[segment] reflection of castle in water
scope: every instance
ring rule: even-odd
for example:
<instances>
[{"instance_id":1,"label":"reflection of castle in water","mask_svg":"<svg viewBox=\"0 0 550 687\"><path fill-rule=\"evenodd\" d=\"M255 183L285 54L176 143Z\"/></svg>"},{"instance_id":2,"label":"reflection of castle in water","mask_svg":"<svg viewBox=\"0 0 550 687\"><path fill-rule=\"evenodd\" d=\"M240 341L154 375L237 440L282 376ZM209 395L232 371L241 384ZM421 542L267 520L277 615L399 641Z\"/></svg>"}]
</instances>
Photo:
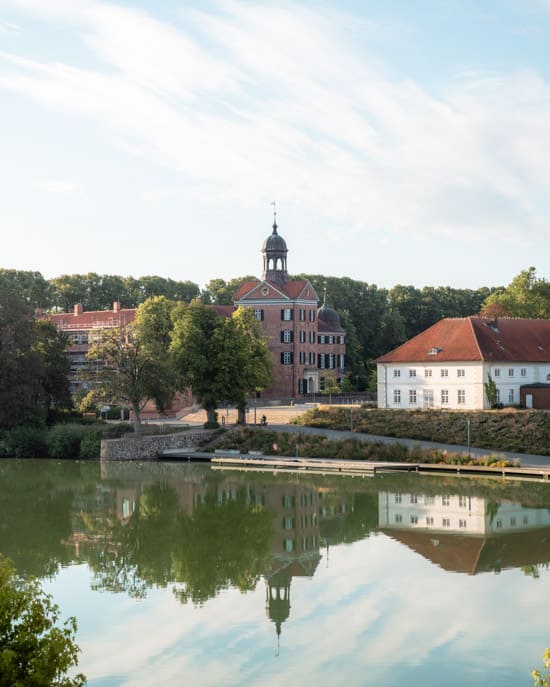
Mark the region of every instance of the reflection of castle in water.
<instances>
[{"instance_id":1,"label":"reflection of castle in water","mask_svg":"<svg viewBox=\"0 0 550 687\"><path fill-rule=\"evenodd\" d=\"M471 574L547 563L550 559L550 510L541 508L527 508L518 503L506 501L499 502L483 497L463 495L435 495L393 492L379 492L379 525L381 530L400 542L446 570Z\"/></svg>"}]
</instances>

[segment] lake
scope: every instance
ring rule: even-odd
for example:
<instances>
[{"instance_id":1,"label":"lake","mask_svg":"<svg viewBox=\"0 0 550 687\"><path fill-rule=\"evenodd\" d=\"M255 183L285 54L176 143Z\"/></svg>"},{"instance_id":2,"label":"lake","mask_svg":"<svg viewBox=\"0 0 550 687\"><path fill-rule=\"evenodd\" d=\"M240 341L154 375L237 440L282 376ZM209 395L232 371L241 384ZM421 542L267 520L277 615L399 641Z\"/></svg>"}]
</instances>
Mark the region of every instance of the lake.
<instances>
[{"instance_id":1,"label":"lake","mask_svg":"<svg viewBox=\"0 0 550 687\"><path fill-rule=\"evenodd\" d=\"M198 685L202 687L238 685L311 685L532 686L531 670L540 667L542 653L550 644L550 484L410 475L350 477L264 472L224 471L198 464L4 460L0 462L0 552L12 559L21 574L37 576L61 608L63 618L73 614L78 620L79 667L93 687Z\"/></svg>"}]
</instances>

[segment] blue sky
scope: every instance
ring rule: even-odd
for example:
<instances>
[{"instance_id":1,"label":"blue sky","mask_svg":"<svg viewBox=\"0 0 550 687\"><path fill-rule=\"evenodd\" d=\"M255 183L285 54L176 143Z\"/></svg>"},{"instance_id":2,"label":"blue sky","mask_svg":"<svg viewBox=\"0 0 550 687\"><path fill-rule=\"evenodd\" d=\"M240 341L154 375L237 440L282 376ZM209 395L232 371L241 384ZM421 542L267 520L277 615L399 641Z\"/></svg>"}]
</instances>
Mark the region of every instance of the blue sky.
<instances>
[{"instance_id":1,"label":"blue sky","mask_svg":"<svg viewBox=\"0 0 550 687\"><path fill-rule=\"evenodd\" d=\"M39 270L47 277L85 271L137 276L155 274L204 284L214 278L261 273L261 244L271 230L271 201L277 200L279 229L289 245L289 271L347 276L383 286L405 284L465 287L506 284L521 270L535 264L540 276L550 278L550 0L345 0L329 2L118 0L0 0L0 223L3 240L0 267Z\"/></svg>"}]
</instances>

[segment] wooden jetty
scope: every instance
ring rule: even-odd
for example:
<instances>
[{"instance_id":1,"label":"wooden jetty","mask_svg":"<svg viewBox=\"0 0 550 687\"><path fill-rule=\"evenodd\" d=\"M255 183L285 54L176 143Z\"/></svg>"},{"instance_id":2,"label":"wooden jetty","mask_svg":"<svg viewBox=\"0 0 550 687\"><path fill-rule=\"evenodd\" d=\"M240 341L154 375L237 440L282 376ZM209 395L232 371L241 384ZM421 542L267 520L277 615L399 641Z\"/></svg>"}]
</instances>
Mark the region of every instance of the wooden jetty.
<instances>
[{"instance_id":1,"label":"wooden jetty","mask_svg":"<svg viewBox=\"0 0 550 687\"><path fill-rule=\"evenodd\" d=\"M434 464L353 460L302 458L240 455L236 456L225 456L215 455L210 459L214 469L224 469L278 472L307 472L317 474L336 474L359 476L373 476L377 474L400 472L414 472L422 474L450 474L466 476L486 476L525 480L550 481L550 467L487 466L479 465Z\"/></svg>"}]
</instances>

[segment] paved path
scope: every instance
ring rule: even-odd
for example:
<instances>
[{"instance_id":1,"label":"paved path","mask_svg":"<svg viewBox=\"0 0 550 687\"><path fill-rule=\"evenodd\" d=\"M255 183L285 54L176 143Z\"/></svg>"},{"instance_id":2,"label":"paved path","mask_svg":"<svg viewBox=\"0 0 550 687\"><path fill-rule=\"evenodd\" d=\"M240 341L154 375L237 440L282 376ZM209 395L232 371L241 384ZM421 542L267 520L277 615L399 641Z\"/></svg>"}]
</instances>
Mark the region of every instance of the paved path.
<instances>
[{"instance_id":1,"label":"paved path","mask_svg":"<svg viewBox=\"0 0 550 687\"><path fill-rule=\"evenodd\" d=\"M336 440L344 438L351 438L364 442L391 444L397 443L412 448L416 447L446 451L450 453L459 453L468 454L468 446L452 445L428 441L375 435L350 431L342 431L287 424L294 418L318 404L299 404L292 406L275 406L257 407L256 412L256 420L258 425L263 414L267 415L268 429L289 433L321 435ZM494 454L501 455L511 460L518 459L522 466L550 466L550 456L523 454L504 451L476 448L471 447L469 453L474 457L481 457ZM206 420L206 413L201 410L195 413L185 416L181 421L187 424L203 424ZM236 410L230 408L228 411L219 409L219 420L225 419L227 427L235 424L237 417ZM250 425L254 425L254 412L252 408L247 415L247 420Z\"/></svg>"}]
</instances>

